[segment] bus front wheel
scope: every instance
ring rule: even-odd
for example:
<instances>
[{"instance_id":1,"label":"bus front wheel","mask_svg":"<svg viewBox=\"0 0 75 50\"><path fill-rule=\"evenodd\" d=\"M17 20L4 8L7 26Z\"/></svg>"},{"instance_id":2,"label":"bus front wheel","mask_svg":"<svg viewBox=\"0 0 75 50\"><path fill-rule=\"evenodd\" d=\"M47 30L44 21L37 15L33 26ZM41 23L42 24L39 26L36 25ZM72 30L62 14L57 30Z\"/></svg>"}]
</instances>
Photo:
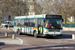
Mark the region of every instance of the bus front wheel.
<instances>
[{"instance_id":1,"label":"bus front wheel","mask_svg":"<svg viewBox=\"0 0 75 50\"><path fill-rule=\"evenodd\" d=\"M19 34L17 35L21 35L21 32L20 31L16 32Z\"/></svg>"},{"instance_id":2,"label":"bus front wheel","mask_svg":"<svg viewBox=\"0 0 75 50\"><path fill-rule=\"evenodd\" d=\"M37 38L38 36L36 32L34 32L34 37Z\"/></svg>"}]
</instances>

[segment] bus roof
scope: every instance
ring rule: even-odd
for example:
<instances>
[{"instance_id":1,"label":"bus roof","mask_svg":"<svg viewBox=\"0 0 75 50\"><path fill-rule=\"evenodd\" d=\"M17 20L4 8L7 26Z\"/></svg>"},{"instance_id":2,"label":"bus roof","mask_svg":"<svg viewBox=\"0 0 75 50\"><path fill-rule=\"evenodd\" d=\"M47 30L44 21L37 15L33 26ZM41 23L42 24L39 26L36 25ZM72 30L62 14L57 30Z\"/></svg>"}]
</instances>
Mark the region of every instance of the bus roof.
<instances>
[{"instance_id":1,"label":"bus roof","mask_svg":"<svg viewBox=\"0 0 75 50\"><path fill-rule=\"evenodd\" d=\"M38 15L26 16L15 16L14 20L15 19L20 19L31 18L46 18L47 15L56 15L54 14L41 14L43 15Z\"/></svg>"}]
</instances>

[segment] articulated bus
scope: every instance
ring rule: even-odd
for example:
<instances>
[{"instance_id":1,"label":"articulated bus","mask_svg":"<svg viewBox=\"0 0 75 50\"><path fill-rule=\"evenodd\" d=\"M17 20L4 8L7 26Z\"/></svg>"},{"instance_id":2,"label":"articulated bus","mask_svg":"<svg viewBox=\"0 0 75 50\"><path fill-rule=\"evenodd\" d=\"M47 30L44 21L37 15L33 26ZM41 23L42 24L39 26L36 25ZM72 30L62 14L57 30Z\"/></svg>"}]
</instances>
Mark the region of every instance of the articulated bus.
<instances>
[{"instance_id":1,"label":"articulated bus","mask_svg":"<svg viewBox=\"0 0 75 50\"><path fill-rule=\"evenodd\" d=\"M63 31L62 24L63 20L62 15L54 15L46 14L44 14L42 15L27 16L16 16L14 19L14 29L12 29L20 35L22 33L27 34L34 35L34 37L43 36L51 36L49 37L54 36L62 36L63 35Z\"/></svg>"}]
</instances>

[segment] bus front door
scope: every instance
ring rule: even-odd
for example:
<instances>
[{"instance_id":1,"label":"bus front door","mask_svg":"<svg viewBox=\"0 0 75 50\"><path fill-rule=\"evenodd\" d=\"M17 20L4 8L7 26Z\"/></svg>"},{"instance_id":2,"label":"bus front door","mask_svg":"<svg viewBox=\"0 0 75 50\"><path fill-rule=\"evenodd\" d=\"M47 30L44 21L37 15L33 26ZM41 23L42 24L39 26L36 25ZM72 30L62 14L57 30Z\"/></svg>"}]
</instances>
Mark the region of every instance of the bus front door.
<instances>
[{"instance_id":1,"label":"bus front door","mask_svg":"<svg viewBox=\"0 0 75 50\"><path fill-rule=\"evenodd\" d=\"M43 34L43 26L40 26L39 24L38 29L38 34L41 35Z\"/></svg>"},{"instance_id":2,"label":"bus front door","mask_svg":"<svg viewBox=\"0 0 75 50\"><path fill-rule=\"evenodd\" d=\"M38 21L38 33L39 35L43 35L43 23L42 25L43 21L44 20L40 19Z\"/></svg>"}]
</instances>

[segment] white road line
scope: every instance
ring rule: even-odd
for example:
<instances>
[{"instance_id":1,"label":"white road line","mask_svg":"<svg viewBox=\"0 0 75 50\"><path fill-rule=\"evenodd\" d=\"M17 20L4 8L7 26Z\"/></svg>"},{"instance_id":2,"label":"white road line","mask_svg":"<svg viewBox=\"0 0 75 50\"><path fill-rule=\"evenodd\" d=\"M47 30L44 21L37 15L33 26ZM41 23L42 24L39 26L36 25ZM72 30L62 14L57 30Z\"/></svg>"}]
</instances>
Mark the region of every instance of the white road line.
<instances>
[{"instance_id":1,"label":"white road line","mask_svg":"<svg viewBox=\"0 0 75 50\"><path fill-rule=\"evenodd\" d=\"M20 45L28 45L30 44L25 44L28 42L24 41L27 42L24 44L23 40L17 37L15 38L21 41Z\"/></svg>"},{"instance_id":2,"label":"white road line","mask_svg":"<svg viewBox=\"0 0 75 50\"><path fill-rule=\"evenodd\" d=\"M44 40L48 42L61 43L75 43L75 42L69 41L57 40ZM55 41L56 41L57 42L55 42Z\"/></svg>"},{"instance_id":3,"label":"white road line","mask_svg":"<svg viewBox=\"0 0 75 50\"><path fill-rule=\"evenodd\" d=\"M23 43L23 40L17 37L15 38L21 41L20 45L24 44Z\"/></svg>"}]
</instances>

